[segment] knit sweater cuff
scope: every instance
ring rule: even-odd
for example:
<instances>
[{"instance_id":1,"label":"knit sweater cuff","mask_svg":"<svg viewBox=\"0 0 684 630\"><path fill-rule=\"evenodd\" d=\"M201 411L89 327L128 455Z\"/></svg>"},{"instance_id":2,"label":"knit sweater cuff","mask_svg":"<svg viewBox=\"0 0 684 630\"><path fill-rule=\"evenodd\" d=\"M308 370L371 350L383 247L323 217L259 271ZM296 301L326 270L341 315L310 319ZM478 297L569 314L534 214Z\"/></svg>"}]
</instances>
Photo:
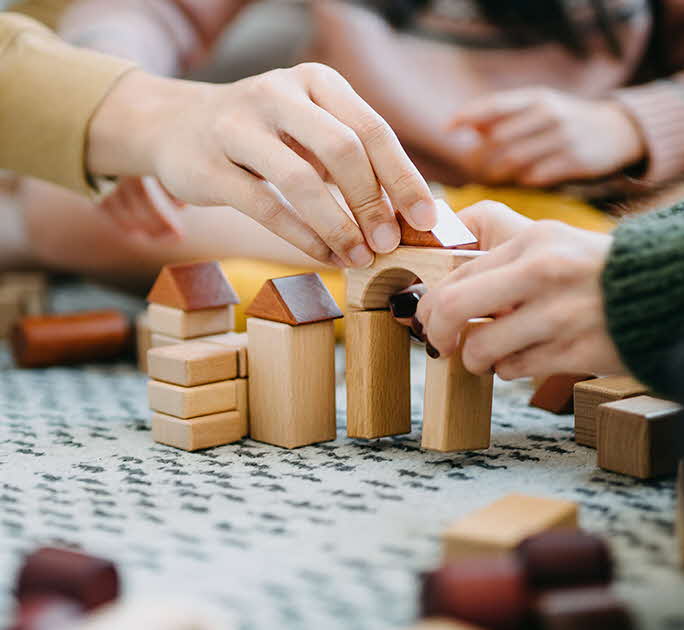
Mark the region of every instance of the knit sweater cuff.
<instances>
[{"instance_id":1,"label":"knit sweater cuff","mask_svg":"<svg viewBox=\"0 0 684 630\"><path fill-rule=\"evenodd\" d=\"M614 232L614 242L602 276L606 318L609 331L624 363L637 379L657 392L670 397L676 394L669 370L672 350L677 343L684 339L684 202L673 207L624 221Z\"/></svg>"}]
</instances>

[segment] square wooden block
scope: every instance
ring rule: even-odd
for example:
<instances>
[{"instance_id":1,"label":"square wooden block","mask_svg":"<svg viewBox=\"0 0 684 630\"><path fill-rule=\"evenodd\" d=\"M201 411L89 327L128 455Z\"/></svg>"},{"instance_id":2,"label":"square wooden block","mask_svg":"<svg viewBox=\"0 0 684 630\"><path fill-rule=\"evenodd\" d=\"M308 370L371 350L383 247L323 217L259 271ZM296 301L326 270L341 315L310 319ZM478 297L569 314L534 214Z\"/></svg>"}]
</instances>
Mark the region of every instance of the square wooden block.
<instances>
[{"instance_id":1,"label":"square wooden block","mask_svg":"<svg viewBox=\"0 0 684 630\"><path fill-rule=\"evenodd\" d=\"M235 381L224 381L191 387L187 387L151 380L148 383L148 395L150 408L156 411L184 419L237 409L237 387Z\"/></svg>"},{"instance_id":2,"label":"square wooden block","mask_svg":"<svg viewBox=\"0 0 684 630\"><path fill-rule=\"evenodd\" d=\"M192 311L184 311L179 309L151 303L148 307L149 327L153 332L160 333L182 339L194 338L228 331L234 326L234 307L232 306Z\"/></svg>"},{"instance_id":3,"label":"square wooden block","mask_svg":"<svg viewBox=\"0 0 684 630\"><path fill-rule=\"evenodd\" d=\"M246 378L248 375L248 337L247 333L228 332L219 334L206 336L196 339L210 343L214 343L238 349L238 360L239 378Z\"/></svg>"},{"instance_id":4,"label":"square wooden block","mask_svg":"<svg viewBox=\"0 0 684 630\"><path fill-rule=\"evenodd\" d=\"M598 438L597 464L604 469L644 479L676 473L679 458L684 456L684 410L679 404L644 395L625 399L599 405L597 418Z\"/></svg>"},{"instance_id":5,"label":"square wooden block","mask_svg":"<svg viewBox=\"0 0 684 630\"><path fill-rule=\"evenodd\" d=\"M575 441L579 444L596 448L596 426L597 406L604 403L640 395L647 393L647 388L629 376L613 376L593 379L588 381L577 383L574 387L574 413Z\"/></svg>"},{"instance_id":6,"label":"square wooden block","mask_svg":"<svg viewBox=\"0 0 684 630\"><path fill-rule=\"evenodd\" d=\"M238 372L238 349L202 342L188 342L180 345L171 345L153 349L148 353L148 372L150 377L154 379L188 387L237 378Z\"/></svg>"},{"instance_id":7,"label":"square wooden block","mask_svg":"<svg viewBox=\"0 0 684 630\"><path fill-rule=\"evenodd\" d=\"M471 555L509 552L528 536L547 530L559 528L573 528L578 526L578 506L573 502L556 499L535 497L519 494L510 494L485 507L474 512L456 522L443 533L443 547L445 559L449 561L456 560Z\"/></svg>"},{"instance_id":8,"label":"square wooden block","mask_svg":"<svg viewBox=\"0 0 684 630\"><path fill-rule=\"evenodd\" d=\"M229 411L187 419L181 419L161 413L152 413L152 436L155 441L164 444L188 451L192 451L227 444L238 441L243 437L242 432L243 421L238 411Z\"/></svg>"},{"instance_id":9,"label":"square wooden block","mask_svg":"<svg viewBox=\"0 0 684 630\"><path fill-rule=\"evenodd\" d=\"M155 332L151 332L150 337L150 349L173 345L183 344L189 342L186 340Z\"/></svg>"}]
</instances>

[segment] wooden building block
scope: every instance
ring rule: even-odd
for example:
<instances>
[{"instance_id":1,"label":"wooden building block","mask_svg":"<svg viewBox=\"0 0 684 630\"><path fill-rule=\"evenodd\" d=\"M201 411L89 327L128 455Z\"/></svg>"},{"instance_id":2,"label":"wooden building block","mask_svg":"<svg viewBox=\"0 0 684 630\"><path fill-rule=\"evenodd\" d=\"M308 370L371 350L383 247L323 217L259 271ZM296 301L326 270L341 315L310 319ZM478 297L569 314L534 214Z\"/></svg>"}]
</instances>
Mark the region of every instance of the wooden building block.
<instances>
[{"instance_id":1,"label":"wooden building block","mask_svg":"<svg viewBox=\"0 0 684 630\"><path fill-rule=\"evenodd\" d=\"M419 231L410 226L401 214L396 214L401 230L401 245L440 248L452 248L477 243L477 239L443 199L436 199L437 213L437 223L431 231Z\"/></svg>"},{"instance_id":2,"label":"wooden building block","mask_svg":"<svg viewBox=\"0 0 684 630\"><path fill-rule=\"evenodd\" d=\"M184 419L226 411L235 410L237 406L237 386L235 381L224 381L191 387L187 387L151 380L148 383L148 396L150 408L156 411Z\"/></svg>"},{"instance_id":3,"label":"wooden building block","mask_svg":"<svg viewBox=\"0 0 684 630\"><path fill-rule=\"evenodd\" d=\"M210 343L215 343L235 348L238 350L238 360L239 378L246 378L248 375L248 337L247 333L228 332L220 334L205 336L197 338L197 341L202 341Z\"/></svg>"},{"instance_id":4,"label":"wooden building block","mask_svg":"<svg viewBox=\"0 0 684 630\"><path fill-rule=\"evenodd\" d=\"M150 292L147 297L148 302L186 311L192 311L217 308L238 304L239 299L234 290L226 278L217 262L200 262L171 264L164 266Z\"/></svg>"},{"instance_id":5,"label":"wooden building block","mask_svg":"<svg viewBox=\"0 0 684 630\"><path fill-rule=\"evenodd\" d=\"M444 557L451 562L469 555L505 553L513 549L526 538L542 531L559 528L576 528L578 523L578 508L575 503L564 500L535 497L518 494L510 494L485 507L474 512L454 523L443 534Z\"/></svg>"},{"instance_id":6,"label":"wooden building block","mask_svg":"<svg viewBox=\"0 0 684 630\"><path fill-rule=\"evenodd\" d=\"M16 291L20 296L22 307L22 313L25 315L40 315L45 314L48 310L48 284L46 275L40 272L5 272L0 278L0 286Z\"/></svg>"},{"instance_id":7,"label":"wooden building block","mask_svg":"<svg viewBox=\"0 0 684 630\"><path fill-rule=\"evenodd\" d=\"M250 436L256 440L288 448L292 448L335 439L336 431L334 344L334 326L332 320L297 326L250 317L247 321L249 341L250 376L249 383Z\"/></svg>"},{"instance_id":8,"label":"wooden building block","mask_svg":"<svg viewBox=\"0 0 684 630\"><path fill-rule=\"evenodd\" d=\"M143 311L137 315L135 324L136 330L136 342L137 364L139 370L144 373L147 373L147 354L152 346L152 335L148 323L147 312Z\"/></svg>"},{"instance_id":9,"label":"wooden building block","mask_svg":"<svg viewBox=\"0 0 684 630\"><path fill-rule=\"evenodd\" d=\"M469 333L477 327L488 324L491 319L483 318L470 320L462 332L460 347L449 357L435 359L427 358L425 383L422 439L421 446L426 449L444 452L481 449L488 448L490 443L493 382L493 374L478 376L467 371L462 362L462 347Z\"/></svg>"},{"instance_id":10,"label":"wooden building block","mask_svg":"<svg viewBox=\"0 0 684 630\"><path fill-rule=\"evenodd\" d=\"M557 414L563 414L572 413L574 409L574 384L595 378L591 375L555 374L538 380L535 384L535 391L529 403L530 406L542 409Z\"/></svg>"},{"instance_id":11,"label":"wooden building block","mask_svg":"<svg viewBox=\"0 0 684 630\"><path fill-rule=\"evenodd\" d=\"M483 629L468 623L453 619L445 618L434 617L422 620L408 629L406 630L483 630Z\"/></svg>"},{"instance_id":12,"label":"wooden building block","mask_svg":"<svg viewBox=\"0 0 684 630\"><path fill-rule=\"evenodd\" d=\"M204 342L189 342L179 345L172 345L154 349L148 353L149 376L154 379L188 387L236 378L238 374L238 353L237 349Z\"/></svg>"},{"instance_id":13,"label":"wooden building block","mask_svg":"<svg viewBox=\"0 0 684 630\"><path fill-rule=\"evenodd\" d=\"M597 418L597 463L600 468L644 479L676 473L679 458L684 457L684 410L679 404L643 395L598 405Z\"/></svg>"},{"instance_id":14,"label":"wooden building block","mask_svg":"<svg viewBox=\"0 0 684 630\"><path fill-rule=\"evenodd\" d=\"M232 306L193 311L189 312L174 308L151 303L148 307L148 325L153 332L167 335L181 339L194 338L228 331L234 326L234 311Z\"/></svg>"},{"instance_id":15,"label":"wooden building block","mask_svg":"<svg viewBox=\"0 0 684 630\"><path fill-rule=\"evenodd\" d=\"M182 419L162 413L152 413L152 437L157 442L188 451L193 451L231 443L238 441L244 437L243 430L244 423L239 411L235 410L205 415L189 419Z\"/></svg>"},{"instance_id":16,"label":"wooden building block","mask_svg":"<svg viewBox=\"0 0 684 630\"><path fill-rule=\"evenodd\" d=\"M186 340L159 333L151 332L150 339L150 349L173 345L177 345L201 340L203 338L197 338L190 340Z\"/></svg>"},{"instance_id":17,"label":"wooden building block","mask_svg":"<svg viewBox=\"0 0 684 630\"><path fill-rule=\"evenodd\" d=\"M594 379L576 384L574 388L574 413L575 441L579 444L596 448L596 417L598 405L604 403L640 395L647 393L647 388L629 376L613 376Z\"/></svg>"},{"instance_id":18,"label":"wooden building block","mask_svg":"<svg viewBox=\"0 0 684 630\"><path fill-rule=\"evenodd\" d=\"M243 437L249 434L249 420L250 416L249 411L249 384L247 379L241 378L235 380L237 391L237 410L239 411L242 424L242 428L241 429Z\"/></svg>"},{"instance_id":19,"label":"wooden building block","mask_svg":"<svg viewBox=\"0 0 684 630\"><path fill-rule=\"evenodd\" d=\"M15 322L22 317L23 313L21 295L15 290L11 288L0 286L0 338L6 337L10 332Z\"/></svg>"},{"instance_id":20,"label":"wooden building block","mask_svg":"<svg viewBox=\"0 0 684 630\"><path fill-rule=\"evenodd\" d=\"M433 286L453 270L462 264L486 252L472 250L453 250L419 247L400 246L394 252L375 256L374 264L365 269L347 269L347 304L350 309L388 309L389 298L399 291L413 284L419 279L429 287Z\"/></svg>"},{"instance_id":21,"label":"wooden building block","mask_svg":"<svg viewBox=\"0 0 684 630\"><path fill-rule=\"evenodd\" d=\"M678 469L676 509L676 533L680 567L684 570L684 458L679 461Z\"/></svg>"},{"instance_id":22,"label":"wooden building block","mask_svg":"<svg viewBox=\"0 0 684 630\"><path fill-rule=\"evenodd\" d=\"M396 322L388 310L370 311L348 311L346 315L346 336L347 432L349 437L368 439L407 433L411 430L410 374L410 341L407 329Z\"/></svg>"}]
</instances>

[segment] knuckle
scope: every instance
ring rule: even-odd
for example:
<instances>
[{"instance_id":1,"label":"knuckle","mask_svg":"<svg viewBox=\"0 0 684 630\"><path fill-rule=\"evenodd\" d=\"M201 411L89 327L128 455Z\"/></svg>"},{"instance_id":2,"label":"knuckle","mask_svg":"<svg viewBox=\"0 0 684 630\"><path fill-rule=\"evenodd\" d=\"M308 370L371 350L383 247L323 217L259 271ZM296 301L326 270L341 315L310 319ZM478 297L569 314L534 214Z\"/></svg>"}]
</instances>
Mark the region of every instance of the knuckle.
<instances>
[{"instance_id":1,"label":"knuckle","mask_svg":"<svg viewBox=\"0 0 684 630\"><path fill-rule=\"evenodd\" d=\"M389 140L394 138L394 133L388 123L379 116L373 113L368 113L361 117L359 121L359 133L368 143L375 144L381 144Z\"/></svg>"},{"instance_id":2,"label":"knuckle","mask_svg":"<svg viewBox=\"0 0 684 630\"><path fill-rule=\"evenodd\" d=\"M345 250L350 249L361 242L360 233L354 224L350 221L345 220L330 228L323 233L323 240L333 248Z\"/></svg>"},{"instance_id":3,"label":"knuckle","mask_svg":"<svg viewBox=\"0 0 684 630\"><path fill-rule=\"evenodd\" d=\"M363 149L360 141L354 133L350 131L340 131L336 138L325 151L336 161L342 161L346 162L352 160L358 160L363 153Z\"/></svg>"},{"instance_id":4,"label":"knuckle","mask_svg":"<svg viewBox=\"0 0 684 630\"><path fill-rule=\"evenodd\" d=\"M340 76L338 72L326 65L318 62L304 62L295 66L292 70L297 73L302 74L310 79L328 79Z\"/></svg>"},{"instance_id":5,"label":"knuckle","mask_svg":"<svg viewBox=\"0 0 684 630\"><path fill-rule=\"evenodd\" d=\"M475 335L471 335L465 342L463 350L463 360L466 367L471 370L479 370L491 366L495 358L492 353L489 347Z\"/></svg>"},{"instance_id":6,"label":"knuckle","mask_svg":"<svg viewBox=\"0 0 684 630\"><path fill-rule=\"evenodd\" d=\"M315 169L306 163L302 163L301 165L293 166L283 174L283 181L287 182L287 186L291 189L295 189L301 192L311 191L317 182L317 175Z\"/></svg>"},{"instance_id":7,"label":"knuckle","mask_svg":"<svg viewBox=\"0 0 684 630\"><path fill-rule=\"evenodd\" d=\"M403 168L393 179L390 184L390 188L394 194L405 195L408 193L414 193L415 197L415 201L419 201L422 197L418 194L421 189L419 186L419 180L416 172L408 168Z\"/></svg>"},{"instance_id":8,"label":"knuckle","mask_svg":"<svg viewBox=\"0 0 684 630\"><path fill-rule=\"evenodd\" d=\"M282 216L286 209L284 205L273 199L264 197L259 199L255 199L255 211L260 221L261 222L268 225L274 225Z\"/></svg>"}]
</instances>

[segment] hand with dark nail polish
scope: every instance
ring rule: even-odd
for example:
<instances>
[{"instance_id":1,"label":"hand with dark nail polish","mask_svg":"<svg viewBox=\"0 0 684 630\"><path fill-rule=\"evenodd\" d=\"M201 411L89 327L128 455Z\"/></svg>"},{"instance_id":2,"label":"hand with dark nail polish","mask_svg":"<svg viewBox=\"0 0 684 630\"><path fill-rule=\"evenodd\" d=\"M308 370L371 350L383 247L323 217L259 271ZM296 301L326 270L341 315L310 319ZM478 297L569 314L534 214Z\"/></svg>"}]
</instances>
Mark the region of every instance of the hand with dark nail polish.
<instances>
[{"instance_id":1,"label":"hand with dark nail polish","mask_svg":"<svg viewBox=\"0 0 684 630\"><path fill-rule=\"evenodd\" d=\"M414 316L421 296L414 292L406 292L404 293L399 293L390 297L389 304L392 315L396 318L410 318Z\"/></svg>"},{"instance_id":2,"label":"hand with dark nail polish","mask_svg":"<svg viewBox=\"0 0 684 630\"><path fill-rule=\"evenodd\" d=\"M411 329L415 335L418 339L424 342L426 341L426 337L424 333L423 327L420 321L414 316L411 320L411 326L410 324Z\"/></svg>"},{"instance_id":3,"label":"hand with dark nail polish","mask_svg":"<svg viewBox=\"0 0 684 630\"><path fill-rule=\"evenodd\" d=\"M426 341L426 351L429 357L433 358L434 359L438 359L440 356L440 352L428 341Z\"/></svg>"}]
</instances>

